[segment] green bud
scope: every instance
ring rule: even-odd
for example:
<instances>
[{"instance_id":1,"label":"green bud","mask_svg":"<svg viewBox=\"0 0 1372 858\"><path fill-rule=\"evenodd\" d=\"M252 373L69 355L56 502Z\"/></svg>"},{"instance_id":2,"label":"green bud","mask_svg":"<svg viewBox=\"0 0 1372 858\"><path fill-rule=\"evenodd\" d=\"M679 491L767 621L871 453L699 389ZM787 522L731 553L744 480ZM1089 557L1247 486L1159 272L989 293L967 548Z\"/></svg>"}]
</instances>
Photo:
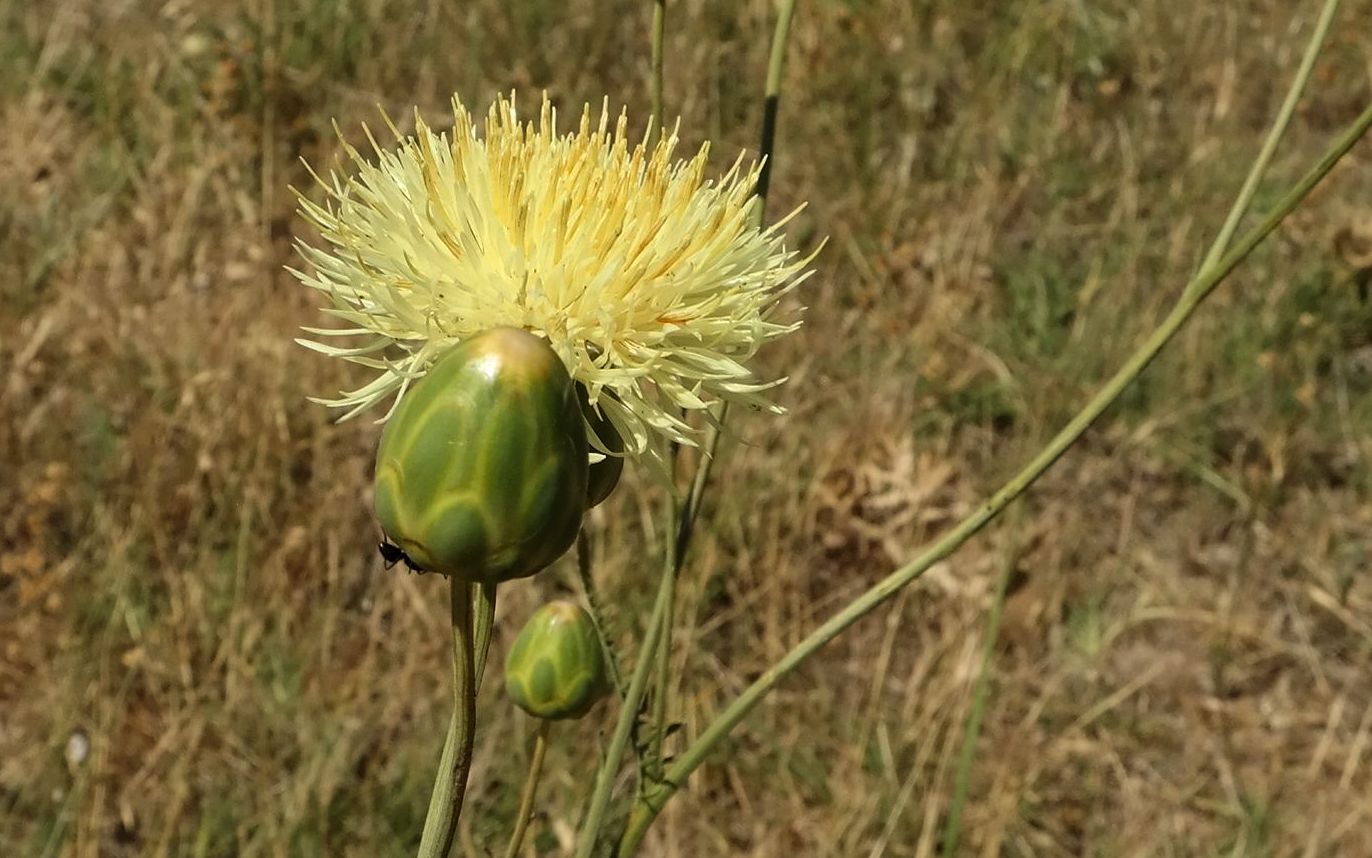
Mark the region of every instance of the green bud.
<instances>
[{"instance_id":1,"label":"green bud","mask_svg":"<svg viewBox=\"0 0 1372 858\"><path fill-rule=\"evenodd\" d=\"M576 719L584 715L607 690L602 650L591 618L579 605L566 601L553 601L536 611L515 640L506 658L505 679L507 693L517 705L533 716L546 719Z\"/></svg>"},{"instance_id":2,"label":"green bud","mask_svg":"<svg viewBox=\"0 0 1372 858\"><path fill-rule=\"evenodd\" d=\"M604 459L590 466L588 478L588 508L598 505L608 497L616 486L623 470L624 458L618 455L607 455ZM609 419L588 404L585 397L585 389L578 384L578 392L581 398L583 413L590 426L590 430L611 453L622 454L624 447L622 438ZM612 395L606 392L601 395L607 397ZM592 451L597 449L591 444Z\"/></svg>"},{"instance_id":3,"label":"green bud","mask_svg":"<svg viewBox=\"0 0 1372 858\"><path fill-rule=\"evenodd\" d=\"M535 574L563 554L576 537L586 506L588 464L585 432L576 389L560 359L542 338L515 328L495 328L470 337L440 357L400 403L387 423L379 446L375 480L375 508L384 530L416 567L471 581L498 582Z\"/></svg>"}]
</instances>

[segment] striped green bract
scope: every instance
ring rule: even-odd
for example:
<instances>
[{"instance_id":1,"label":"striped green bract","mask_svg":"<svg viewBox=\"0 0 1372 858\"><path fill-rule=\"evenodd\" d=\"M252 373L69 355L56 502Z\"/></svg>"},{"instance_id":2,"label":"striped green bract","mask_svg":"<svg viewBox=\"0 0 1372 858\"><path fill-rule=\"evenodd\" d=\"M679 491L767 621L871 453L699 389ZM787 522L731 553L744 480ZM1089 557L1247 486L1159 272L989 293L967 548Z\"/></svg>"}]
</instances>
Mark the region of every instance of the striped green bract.
<instances>
[{"instance_id":1,"label":"striped green bract","mask_svg":"<svg viewBox=\"0 0 1372 858\"><path fill-rule=\"evenodd\" d=\"M588 452L582 415L575 387L558 357L542 338L515 328L495 328L468 338L443 355L401 401L386 426L379 447L375 479L375 507L383 529L417 567L471 581L498 582L535 574L561 556L575 539L586 507Z\"/></svg>"}]
</instances>

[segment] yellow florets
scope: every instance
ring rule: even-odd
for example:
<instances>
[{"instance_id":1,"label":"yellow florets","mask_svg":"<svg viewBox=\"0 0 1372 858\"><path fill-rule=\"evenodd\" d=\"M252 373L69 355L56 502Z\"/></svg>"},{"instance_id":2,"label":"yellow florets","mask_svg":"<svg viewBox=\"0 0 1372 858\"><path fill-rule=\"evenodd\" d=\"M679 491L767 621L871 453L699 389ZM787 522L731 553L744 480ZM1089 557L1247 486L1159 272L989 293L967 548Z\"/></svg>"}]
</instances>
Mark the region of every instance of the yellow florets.
<instances>
[{"instance_id":1,"label":"yellow florets","mask_svg":"<svg viewBox=\"0 0 1372 858\"><path fill-rule=\"evenodd\" d=\"M799 323L771 320L780 295L806 277L806 260L784 247L779 225L761 231L751 217L758 166L744 170L741 157L716 183L704 178L708 146L687 161L672 161L676 135L630 147L622 113L611 130L605 108L594 126L587 106L576 134L556 134L556 113L545 97L537 124L519 122L512 99L495 102L479 137L469 114L455 98L452 132L435 133L417 116L414 136L396 134L398 149L385 151L371 138L375 164L348 145L356 174L320 180L329 197L320 205L301 198L301 211L328 243L323 248L297 243L313 271L295 276L331 298L330 312L352 324L346 329L306 329L317 336L370 335L370 341L351 349L301 339L309 347L378 370L372 382L325 403L355 414L389 397L399 398L447 347L479 331L502 325L520 327L546 338L595 406L620 431L627 455L660 458L660 439L692 444L696 434L680 412L703 409L718 399L779 411L762 393L781 381L758 381L744 364L762 343L794 329Z\"/></svg>"}]
</instances>

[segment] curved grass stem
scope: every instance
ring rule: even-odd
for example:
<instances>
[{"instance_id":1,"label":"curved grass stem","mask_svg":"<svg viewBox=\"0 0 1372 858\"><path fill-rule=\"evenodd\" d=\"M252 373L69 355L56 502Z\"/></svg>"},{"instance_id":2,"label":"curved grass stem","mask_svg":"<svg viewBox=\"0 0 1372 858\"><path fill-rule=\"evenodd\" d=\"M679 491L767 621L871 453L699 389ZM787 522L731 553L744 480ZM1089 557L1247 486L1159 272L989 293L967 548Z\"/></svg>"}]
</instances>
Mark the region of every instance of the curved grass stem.
<instances>
[{"instance_id":1,"label":"curved grass stem","mask_svg":"<svg viewBox=\"0 0 1372 858\"><path fill-rule=\"evenodd\" d=\"M1209 248L1201 266L1202 271L1216 264L1227 250L1238 225L1245 214L1286 129L1308 81L1341 0L1326 0L1286 96L1213 244ZM1009 560L1003 567L997 581L991 612L987 620L982 661L964 731L964 736L944 833L942 856L956 856L961 830L962 812L966 802L979 732L989 692L989 680L1009 573L1013 561ZM1013 548L1010 557L1016 556Z\"/></svg>"},{"instance_id":2,"label":"curved grass stem","mask_svg":"<svg viewBox=\"0 0 1372 858\"><path fill-rule=\"evenodd\" d=\"M1372 125L1372 106L1368 107L1338 138L1307 174L1285 193L1272 212L1214 265L1203 268L1183 291L1176 305L1122 366L1089 401L1030 462L977 509L905 565L896 570L831 617L767 670L721 712L668 770L666 780L635 806L621 841L620 856L632 855L661 807L745 716L785 677L819 649L920 576L933 565L953 553L1025 491L1064 454L1143 371L1196 311L1199 304L1280 224Z\"/></svg>"}]
</instances>

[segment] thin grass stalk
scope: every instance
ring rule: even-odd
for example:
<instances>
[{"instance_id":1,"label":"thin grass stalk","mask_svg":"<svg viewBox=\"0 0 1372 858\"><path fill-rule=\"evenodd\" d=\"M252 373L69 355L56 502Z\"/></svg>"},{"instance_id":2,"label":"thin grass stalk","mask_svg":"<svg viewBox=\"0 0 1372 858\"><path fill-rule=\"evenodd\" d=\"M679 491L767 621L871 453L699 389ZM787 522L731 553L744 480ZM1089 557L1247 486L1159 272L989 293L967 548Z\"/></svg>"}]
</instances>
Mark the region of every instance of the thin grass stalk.
<instances>
[{"instance_id":1,"label":"thin grass stalk","mask_svg":"<svg viewBox=\"0 0 1372 858\"><path fill-rule=\"evenodd\" d=\"M646 755L640 751L640 775L656 780L662 776L662 746L670 677L671 655L670 637L675 613L675 585L674 581L661 619L665 630L660 634L665 640L658 648L657 674L653 687L652 701L653 711ZM651 41L652 82L651 87L653 140L661 139L665 120L664 88L665 74L665 34L666 0L654 0ZM671 459L674 473L680 447L673 443ZM676 554L673 573L674 578L680 567L680 555ZM673 545L664 545L665 552L675 550ZM668 539L676 538L668 530ZM630 734L638 746L637 737Z\"/></svg>"},{"instance_id":2,"label":"thin grass stalk","mask_svg":"<svg viewBox=\"0 0 1372 858\"><path fill-rule=\"evenodd\" d=\"M703 450L693 475L686 501L678 516L676 539L671 551L670 572L663 585L669 588L663 611L650 620L650 626L660 619L666 629L649 628L648 639L669 638L675 586L691 540L728 414L728 402L723 402L711 409L709 426ZM785 55L797 0L784 0L780 8L770 47L760 145L762 164L755 192L754 224L760 229L765 222L767 198L774 159L776 133ZM662 743L667 731L666 718L666 697L670 676L670 645L663 645L651 737L652 745L648 758L647 783L640 783L640 797L659 786L664 776L662 769ZM594 831L598 837L599 821Z\"/></svg>"},{"instance_id":3,"label":"thin grass stalk","mask_svg":"<svg viewBox=\"0 0 1372 858\"><path fill-rule=\"evenodd\" d=\"M796 0L783 0L780 6L770 48L767 74L764 93L764 109L761 133L760 156L763 160L757 183L757 207L755 211L755 225L761 228L765 222L765 215L771 176L775 161L775 141L785 60L791 25L796 6Z\"/></svg>"},{"instance_id":4,"label":"thin grass stalk","mask_svg":"<svg viewBox=\"0 0 1372 858\"><path fill-rule=\"evenodd\" d=\"M1372 125L1371 105L1336 139L1317 164L1286 193L1271 213L1213 266L1207 267L1189 282L1174 308L1103 387L1026 466L972 513L905 565L897 569L830 618L767 670L721 712L669 769L665 781L634 808L621 843L621 857L633 854L659 810L709 754L784 677L834 638L921 575L934 564L953 553L1022 494L1067 451L1142 372L1189 319L1202 301L1281 223Z\"/></svg>"},{"instance_id":5,"label":"thin grass stalk","mask_svg":"<svg viewBox=\"0 0 1372 858\"><path fill-rule=\"evenodd\" d=\"M942 854L946 858L955 855L960 835L962 815L965 806L977 744L988 698L990 681L1008 584L1020 552L1020 504L1012 517L1012 542L998 572L991 608L986 624L981 661L962 741L954 784L954 793L948 810Z\"/></svg>"},{"instance_id":6,"label":"thin grass stalk","mask_svg":"<svg viewBox=\"0 0 1372 858\"><path fill-rule=\"evenodd\" d=\"M516 825L505 853L506 858L517 858L521 846L533 813L533 807L547 749L549 732L553 721L546 719L540 719L528 772L522 789Z\"/></svg>"},{"instance_id":7,"label":"thin grass stalk","mask_svg":"<svg viewBox=\"0 0 1372 858\"><path fill-rule=\"evenodd\" d=\"M775 161L775 141L785 55L797 0L783 0L772 37L764 96L764 112L759 150L763 165L760 171L755 191L754 224L760 229L765 223L767 202L772 168ZM689 545L728 413L728 402L722 402L713 409L705 443L694 473L688 497L682 512L677 538L676 556L678 564L683 562Z\"/></svg>"},{"instance_id":8,"label":"thin grass stalk","mask_svg":"<svg viewBox=\"0 0 1372 858\"><path fill-rule=\"evenodd\" d=\"M780 7L771 42L764 94L764 112L760 138L759 157L763 160L755 191L754 225L760 228L765 224L767 204L772 170L775 163L776 133L785 59L791 26L796 6L796 0L784 0ZM702 454L694 472L689 495L682 514L677 541L677 558L679 563L683 561L690 541L728 412L728 402L722 402L713 410Z\"/></svg>"},{"instance_id":9,"label":"thin grass stalk","mask_svg":"<svg viewBox=\"0 0 1372 858\"><path fill-rule=\"evenodd\" d=\"M755 191L754 225L760 228L765 224L767 203L772 169L775 162L775 142L785 57L796 0L783 0L773 33L764 94L764 112L760 140L760 156L762 163ZM676 552L678 563L683 561L688 547L728 413L728 403L724 402L713 408L703 452L694 472L689 495L681 517Z\"/></svg>"}]
</instances>

